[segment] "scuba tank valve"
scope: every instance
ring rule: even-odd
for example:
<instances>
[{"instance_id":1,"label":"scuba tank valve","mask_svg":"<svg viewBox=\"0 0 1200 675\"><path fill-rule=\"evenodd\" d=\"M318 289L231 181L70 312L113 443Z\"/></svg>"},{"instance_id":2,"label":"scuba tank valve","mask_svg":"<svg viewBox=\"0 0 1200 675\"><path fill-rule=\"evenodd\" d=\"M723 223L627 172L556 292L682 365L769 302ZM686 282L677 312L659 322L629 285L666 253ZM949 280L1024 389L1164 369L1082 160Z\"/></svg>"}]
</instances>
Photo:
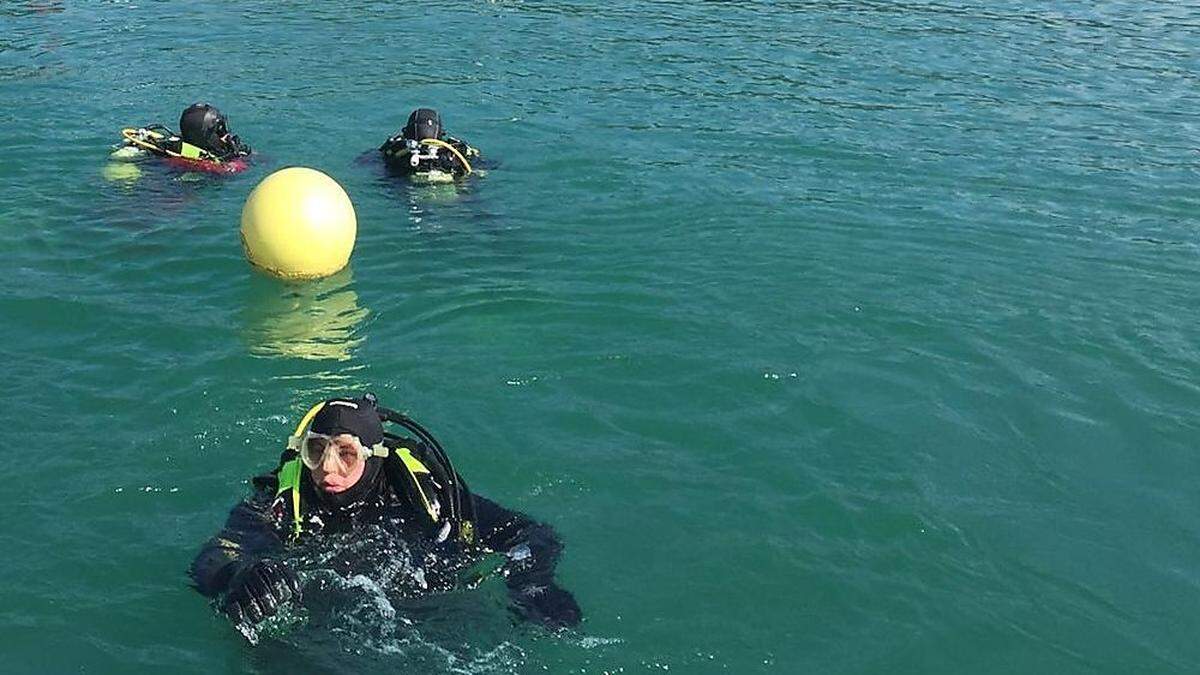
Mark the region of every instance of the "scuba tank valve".
<instances>
[{"instance_id":1,"label":"scuba tank valve","mask_svg":"<svg viewBox=\"0 0 1200 675\"><path fill-rule=\"evenodd\" d=\"M409 162L411 167L416 168L418 167L421 159L420 152L421 148L419 143L412 139L405 139L404 143L409 155Z\"/></svg>"}]
</instances>

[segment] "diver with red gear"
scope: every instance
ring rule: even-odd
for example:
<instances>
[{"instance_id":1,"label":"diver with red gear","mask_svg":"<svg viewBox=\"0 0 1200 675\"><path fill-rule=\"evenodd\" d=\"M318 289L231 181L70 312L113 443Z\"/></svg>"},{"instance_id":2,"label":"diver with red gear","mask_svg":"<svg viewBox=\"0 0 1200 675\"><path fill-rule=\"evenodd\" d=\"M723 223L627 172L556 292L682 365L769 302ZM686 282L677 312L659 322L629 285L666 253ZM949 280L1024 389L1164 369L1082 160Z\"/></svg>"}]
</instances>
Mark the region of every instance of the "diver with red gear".
<instances>
[{"instance_id":1,"label":"diver with red gear","mask_svg":"<svg viewBox=\"0 0 1200 675\"><path fill-rule=\"evenodd\" d=\"M178 134L160 123L138 128L122 129L123 147L113 155L120 158L127 148L135 157L142 152L163 158L175 168L213 173L238 173L248 167L248 161L253 149L230 131L227 118L219 109L207 103L197 102L185 109L181 115Z\"/></svg>"}]
</instances>

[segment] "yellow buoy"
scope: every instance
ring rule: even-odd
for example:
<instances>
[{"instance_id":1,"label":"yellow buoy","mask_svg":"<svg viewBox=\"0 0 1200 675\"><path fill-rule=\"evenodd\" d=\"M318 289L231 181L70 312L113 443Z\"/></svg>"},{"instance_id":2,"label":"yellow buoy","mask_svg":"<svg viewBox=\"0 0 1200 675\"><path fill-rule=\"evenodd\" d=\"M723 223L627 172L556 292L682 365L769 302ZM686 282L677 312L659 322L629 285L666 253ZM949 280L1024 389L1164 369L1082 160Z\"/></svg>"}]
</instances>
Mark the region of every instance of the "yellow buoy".
<instances>
[{"instance_id":1,"label":"yellow buoy","mask_svg":"<svg viewBox=\"0 0 1200 675\"><path fill-rule=\"evenodd\" d=\"M320 171L302 167L291 167L275 172L259 183L246 199L241 218L241 239L246 256L251 263L276 276L293 279L319 278L329 276L346 266L353 250L357 229L354 208L347 194L336 181Z\"/></svg>"}]
</instances>

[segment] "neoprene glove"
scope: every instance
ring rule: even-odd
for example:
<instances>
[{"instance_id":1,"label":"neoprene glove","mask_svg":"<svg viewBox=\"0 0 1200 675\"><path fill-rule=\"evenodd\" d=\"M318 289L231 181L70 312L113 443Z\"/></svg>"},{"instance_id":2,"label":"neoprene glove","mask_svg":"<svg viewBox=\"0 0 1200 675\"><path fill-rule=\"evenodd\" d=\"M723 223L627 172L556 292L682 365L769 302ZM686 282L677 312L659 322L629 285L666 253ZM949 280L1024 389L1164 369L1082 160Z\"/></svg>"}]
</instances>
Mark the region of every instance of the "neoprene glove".
<instances>
[{"instance_id":1,"label":"neoprene glove","mask_svg":"<svg viewBox=\"0 0 1200 675\"><path fill-rule=\"evenodd\" d=\"M299 601L301 593L298 578L285 564L268 559L261 559L242 568L230 579L229 590L224 600L223 611L236 623L255 624L276 613L280 607L290 601Z\"/></svg>"},{"instance_id":2,"label":"neoprene glove","mask_svg":"<svg viewBox=\"0 0 1200 675\"><path fill-rule=\"evenodd\" d=\"M581 609L571 593L553 583L546 585L531 584L518 588L511 589L515 612L524 619L538 623L551 629L576 626L580 622L582 614Z\"/></svg>"}]
</instances>

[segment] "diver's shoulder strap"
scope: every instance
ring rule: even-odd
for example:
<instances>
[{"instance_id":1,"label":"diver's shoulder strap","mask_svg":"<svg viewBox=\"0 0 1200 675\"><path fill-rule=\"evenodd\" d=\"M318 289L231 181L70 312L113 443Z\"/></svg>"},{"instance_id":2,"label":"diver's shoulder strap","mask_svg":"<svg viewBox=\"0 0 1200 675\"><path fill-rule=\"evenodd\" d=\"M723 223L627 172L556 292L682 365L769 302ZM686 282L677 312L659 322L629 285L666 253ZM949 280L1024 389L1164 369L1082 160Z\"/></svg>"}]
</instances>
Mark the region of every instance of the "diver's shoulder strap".
<instances>
[{"instance_id":1,"label":"diver's shoulder strap","mask_svg":"<svg viewBox=\"0 0 1200 675\"><path fill-rule=\"evenodd\" d=\"M462 543L474 543L473 509L467 514L455 514L453 507L464 495L454 495L455 489L465 493L465 486L448 476L447 469L430 454L422 452L423 445L402 439L391 442L391 451L385 461L385 470L395 489L402 492L417 509L426 525L432 530L441 524L445 534L449 533L449 527L457 528L457 537Z\"/></svg>"},{"instance_id":2,"label":"diver's shoulder strap","mask_svg":"<svg viewBox=\"0 0 1200 675\"><path fill-rule=\"evenodd\" d=\"M413 505L421 510L427 525L432 526L438 524L441 518L441 501L438 497L439 487L432 479L432 475L428 467L414 456L408 447L399 445L394 447L385 460L384 468L393 487L404 494Z\"/></svg>"},{"instance_id":3,"label":"diver's shoulder strap","mask_svg":"<svg viewBox=\"0 0 1200 675\"><path fill-rule=\"evenodd\" d=\"M386 154L398 154L407 151L406 143L401 135L396 135L389 138L378 149Z\"/></svg>"},{"instance_id":4,"label":"diver's shoulder strap","mask_svg":"<svg viewBox=\"0 0 1200 675\"><path fill-rule=\"evenodd\" d=\"M278 483L275 497L280 497L290 490L291 494L292 518L292 530L293 536L298 536L302 530L300 495L300 483L302 471L302 464L300 458L293 453L292 457L282 462L277 471L277 477Z\"/></svg>"}]
</instances>

